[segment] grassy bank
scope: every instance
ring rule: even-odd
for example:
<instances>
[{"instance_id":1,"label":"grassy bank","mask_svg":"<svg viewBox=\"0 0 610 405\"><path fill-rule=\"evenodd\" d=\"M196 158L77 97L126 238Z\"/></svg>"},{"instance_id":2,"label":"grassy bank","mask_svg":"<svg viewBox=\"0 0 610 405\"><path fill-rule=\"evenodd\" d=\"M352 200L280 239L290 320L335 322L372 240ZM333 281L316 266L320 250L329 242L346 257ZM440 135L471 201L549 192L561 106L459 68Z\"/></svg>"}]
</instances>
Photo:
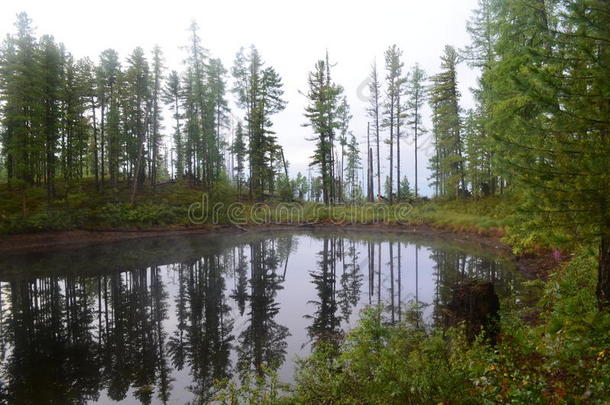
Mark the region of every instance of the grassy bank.
<instances>
[{"instance_id":1,"label":"grassy bank","mask_svg":"<svg viewBox=\"0 0 610 405\"><path fill-rule=\"evenodd\" d=\"M194 202L201 201L201 190L182 183L165 183L154 188L147 186L139 192L133 204L129 203L131 189L128 183L120 183L114 188L107 188L102 192L97 192L92 182L84 182L79 188L68 192L57 192L61 196L48 201L45 189L34 187L24 191L14 188L10 190L6 184L0 186L0 234L7 234L103 228L134 229L174 225L186 225L190 223L188 216L188 207ZM212 196L220 200L220 194L224 193L223 198L233 198L233 193L222 188Z\"/></svg>"},{"instance_id":2,"label":"grassy bank","mask_svg":"<svg viewBox=\"0 0 610 405\"><path fill-rule=\"evenodd\" d=\"M115 188L96 193L93 184L84 183L80 188L53 200L46 199L46 191L41 188L31 188L26 191L10 189L5 185L0 185L0 234L26 233L83 229L119 229L132 230L173 226L188 226L205 223L237 223L242 225L269 223L342 223L368 224L372 223L403 224L422 224L462 232L472 232L485 235L501 235L507 220L508 205L505 200L496 199L451 201L414 201L397 205L382 203L327 207L319 203L299 201L283 202L273 199L260 203L252 202L229 187L219 184L213 193L206 194L205 213L202 207L203 191L183 183L167 183L152 188L148 186L141 190L133 204L129 203L130 189L129 184L120 184ZM192 205L194 210L195 218L188 211ZM236 200L240 202L239 209L235 205Z\"/></svg>"}]
</instances>

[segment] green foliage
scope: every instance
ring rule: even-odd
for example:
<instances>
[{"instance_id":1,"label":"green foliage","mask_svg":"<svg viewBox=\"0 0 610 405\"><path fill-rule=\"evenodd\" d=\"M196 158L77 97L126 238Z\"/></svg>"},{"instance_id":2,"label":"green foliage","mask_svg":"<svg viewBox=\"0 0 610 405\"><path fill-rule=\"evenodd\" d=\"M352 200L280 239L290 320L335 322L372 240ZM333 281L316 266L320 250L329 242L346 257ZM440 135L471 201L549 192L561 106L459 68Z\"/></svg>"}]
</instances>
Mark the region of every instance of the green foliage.
<instances>
[{"instance_id":1,"label":"green foliage","mask_svg":"<svg viewBox=\"0 0 610 405\"><path fill-rule=\"evenodd\" d=\"M295 186L295 182L290 179L289 177L284 174L279 174L277 180L277 189L280 200L285 202L289 202L293 201L296 187Z\"/></svg>"},{"instance_id":2,"label":"green foliage","mask_svg":"<svg viewBox=\"0 0 610 405\"><path fill-rule=\"evenodd\" d=\"M387 199L391 198L391 196L393 193L393 184L390 178L390 176L386 176L384 184L384 192Z\"/></svg>"},{"instance_id":3,"label":"green foliage","mask_svg":"<svg viewBox=\"0 0 610 405\"><path fill-rule=\"evenodd\" d=\"M245 162L247 151L244 132L242 123L238 120L237 127L235 133L235 138L231 147L231 150L235 157L235 167L234 167L238 189L240 192L244 181L245 167Z\"/></svg>"},{"instance_id":4,"label":"green foliage","mask_svg":"<svg viewBox=\"0 0 610 405\"><path fill-rule=\"evenodd\" d=\"M235 80L233 91L236 94L239 106L246 111L246 116L248 143L248 153L251 176L249 181L251 194L255 196L257 200L262 200L265 191L272 192L276 170L273 163L281 159L281 148L277 143L277 139L272 128L273 123L271 117L285 108L286 102L283 98L283 84L279 73L272 67L265 67L261 56L256 47L251 46L249 54L245 53L243 48L237 53L232 70L232 74Z\"/></svg>"},{"instance_id":5,"label":"green foliage","mask_svg":"<svg viewBox=\"0 0 610 405\"><path fill-rule=\"evenodd\" d=\"M344 169L345 173L345 198L352 203L357 202L361 197L361 191L358 184L358 171L362 168L358 142L354 134L351 134L350 140L347 146L347 154L346 152L347 162Z\"/></svg>"},{"instance_id":6,"label":"green foliage","mask_svg":"<svg viewBox=\"0 0 610 405\"><path fill-rule=\"evenodd\" d=\"M397 149L397 153L396 157L398 176L396 177L397 189L400 188L400 126L404 119L404 113L402 104L400 98L404 90L405 79L402 74L403 63L401 59L402 55L402 51L394 44L387 48L384 54L385 58L386 78L386 97L384 104L382 126L389 129L389 138L386 140L390 147L389 164L390 168L389 181L391 185L390 190L392 189L394 180L394 144L396 143ZM387 193L387 185L386 188L386 195L392 202L394 198L393 192Z\"/></svg>"},{"instance_id":7,"label":"green foliage","mask_svg":"<svg viewBox=\"0 0 610 405\"><path fill-rule=\"evenodd\" d=\"M210 200L214 202L218 202L223 203L226 205L236 201L237 195L237 190L234 188L225 172L221 172L218 176L216 181L212 183L212 186L210 196Z\"/></svg>"},{"instance_id":8,"label":"green foliage","mask_svg":"<svg viewBox=\"0 0 610 405\"><path fill-rule=\"evenodd\" d=\"M314 201L319 202L322 195L322 182L320 177L316 176L311 178L311 184L310 189L311 195L311 199Z\"/></svg>"},{"instance_id":9,"label":"green foliage","mask_svg":"<svg viewBox=\"0 0 610 405\"><path fill-rule=\"evenodd\" d=\"M276 373L272 371L263 368L262 374L245 374L241 381L225 381L223 385L215 396L214 400L223 405L286 405L294 403L284 394L291 388L288 384L281 383Z\"/></svg>"},{"instance_id":10,"label":"green foliage","mask_svg":"<svg viewBox=\"0 0 610 405\"><path fill-rule=\"evenodd\" d=\"M530 1L513 0L493 2L481 1L482 8L470 27L475 36L478 59L482 56L484 32L488 31L491 42L489 63L483 74L481 85L481 129L473 132L481 134L489 133L494 139L486 148L494 157L491 162L509 183L517 198L521 219L515 228L520 234L532 233L532 243L539 239L546 243L556 244L577 241L581 243L598 243L600 250L598 301L600 307L610 308L610 195L608 191L610 167L610 51L610 3L593 0ZM491 18L491 24L485 23L486 15Z\"/></svg>"},{"instance_id":11,"label":"green foliage","mask_svg":"<svg viewBox=\"0 0 610 405\"><path fill-rule=\"evenodd\" d=\"M407 176L403 176L402 180L401 181L401 185L400 190L397 196L399 200L408 200L414 197L414 195L411 189Z\"/></svg>"},{"instance_id":12,"label":"green foliage","mask_svg":"<svg viewBox=\"0 0 610 405\"><path fill-rule=\"evenodd\" d=\"M208 191L219 181L224 169L224 133L228 120L228 105L225 95L225 77L227 72L218 59L210 59L201 43L196 24L191 24L186 73L179 75L176 71L170 74L166 88L162 88L164 77L163 55L159 47L153 48L150 64L142 47L136 47L129 55L123 68L117 52L111 49L102 52L97 65L87 58L76 59L49 34L37 39L31 21L24 12L17 16L16 33L9 35L0 48L0 143L3 165L2 174L11 185L22 183L29 187L44 185L49 199L55 199L60 193L55 183L63 182L65 196L81 188L88 174L95 178L96 192L107 187L116 188L125 178L132 184L131 203L147 180L153 187L167 177L174 163L178 178L188 177L192 184L203 184ZM171 162L169 148L162 141L162 101L172 106L175 123L174 131L175 161ZM263 72L261 90L267 91L265 103L266 113L280 105L278 89L279 77L267 69ZM272 148L265 151L267 159L274 159L276 150ZM265 136L271 139L267 121Z\"/></svg>"},{"instance_id":13,"label":"green foliage","mask_svg":"<svg viewBox=\"0 0 610 405\"><path fill-rule=\"evenodd\" d=\"M433 182L436 196L456 197L460 190L465 190L463 154L463 138L461 132L460 109L459 102L460 94L458 90L456 69L459 58L457 51L452 46L446 46L441 61L441 67L442 71L431 78L432 83L429 93L429 102L433 111L432 117L434 136L435 155L430 159Z\"/></svg>"},{"instance_id":14,"label":"green foliage","mask_svg":"<svg viewBox=\"0 0 610 405\"><path fill-rule=\"evenodd\" d=\"M301 172L298 172L296 177L294 181L294 185L296 190L298 194L299 199L304 199L307 194L308 194L310 185L306 177L301 174Z\"/></svg>"},{"instance_id":15,"label":"green foliage","mask_svg":"<svg viewBox=\"0 0 610 405\"><path fill-rule=\"evenodd\" d=\"M414 175L415 179L414 192L416 198L419 192L418 181L418 140L419 136L427 132L422 123L422 117L421 113L427 94L425 86L426 74L424 70L416 63L411 69L407 83L407 124L412 127L413 131L414 149L414 162L415 166Z\"/></svg>"},{"instance_id":16,"label":"green foliage","mask_svg":"<svg viewBox=\"0 0 610 405\"><path fill-rule=\"evenodd\" d=\"M125 203L123 204L106 204L91 212L90 223L94 226L120 228L133 228L160 226L173 224L188 223L188 207L174 207L169 205L153 204L146 204L134 206Z\"/></svg>"},{"instance_id":17,"label":"green foliage","mask_svg":"<svg viewBox=\"0 0 610 405\"><path fill-rule=\"evenodd\" d=\"M487 234L504 234L507 224L514 220L514 211L510 197L501 199L496 197L476 200L436 200L432 202L423 203L417 202L410 214L411 221L417 223L426 223L436 227L452 229L458 231L464 231Z\"/></svg>"},{"instance_id":18,"label":"green foliage","mask_svg":"<svg viewBox=\"0 0 610 405\"><path fill-rule=\"evenodd\" d=\"M311 127L315 135L311 140L315 142L315 147L310 166L318 167L321 177L321 188L323 201L326 205L337 200L334 154L336 130L346 127L348 119L341 115L349 114L347 110L345 100L341 98L344 88L332 81L330 70L331 66L327 53L325 60L318 60L315 65L314 70L309 74L308 83L309 88L307 94L308 104L305 109L305 117L309 120L302 126Z\"/></svg>"},{"instance_id":19,"label":"green foliage","mask_svg":"<svg viewBox=\"0 0 610 405\"><path fill-rule=\"evenodd\" d=\"M406 324L396 327L390 327L384 321L379 309L370 308L361 314L361 319L357 327L348 334L338 349L328 344L323 344L316 348L310 358L302 361L296 376L295 402L302 404L413 404L436 403L453 394L457 398L466 397L466 387L463 374L454 372L449 366L450 352L446 343L441 334L434 333L430 335L412 325Z\"/></svg>"},{"instance_id":20,"label":"green foliage","mask_svg":"<svg viewBox=\"0 0 610 405\"><path fill-rule=\"evenodd\" d=\"M85 218L82 212L58 210L53 210L45 212L37 212L31 215L24 217L20 215L14 215L2 218L0 222L0 234L27 233L46 231L63 231L77 229L81 224L85 222Z\"/></svg>"}]
</instances>

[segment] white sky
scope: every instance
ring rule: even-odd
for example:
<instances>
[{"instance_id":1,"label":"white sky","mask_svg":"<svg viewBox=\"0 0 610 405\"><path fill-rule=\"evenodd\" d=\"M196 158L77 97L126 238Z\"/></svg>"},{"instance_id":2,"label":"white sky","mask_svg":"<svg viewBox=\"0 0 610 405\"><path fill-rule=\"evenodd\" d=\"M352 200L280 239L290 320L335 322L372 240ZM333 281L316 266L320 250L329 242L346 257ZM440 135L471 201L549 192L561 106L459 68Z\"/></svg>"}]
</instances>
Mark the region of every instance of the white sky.
<instances>
[{"instance_id":1,"label":"white sky","mask_svg":"<svg viewBox=\"0 0 610 405\"><path fill-rule=\"evenodd\" d=\"M148 53L156 43L162 47L168 68L181 71L188 26L194 18L200 26L202 39L211 56L220 58L228 70L240 46L256 45L267 64L272 66L282 75L288 107L273 119L280 143L284 146L292 176L298 171L306 173L313 143L304 139L311 136L311 129L300 126L304 121L303 112L306 101L299 91L305 92L308 73L328 48L331 61L336 63L333 74L336 82L344 86L353 114L351 129L360 140L366 143L366 93L358 90L366 82L372 61L376 59L379 73L383 76L383 51L394 42L403 50L403 60L407 69L416 61L431 75L439 71L440 57L445 43L461 49L469 40L465 25L477 0L333 1L329 0L287 1L270 1L262 0L240 1L223 0L213 1L151 1L108 0L100 2L57 0L1 0L0 5L0 35L14 32L15 14L25 10L33 20L37 35L51 34L77 58L88 56L97 63L99 54L106 48L115 48L123 59L137 46L142 46ZM476 85L476 74L462 64L458 72L463 107L468 108L473 104L469 88ZM414 184L413 147L409 139L401 144L401 171ZM419 161L419 184L421 193L428 193L428 158L422 138ZM382 145L382 161L387 167L388 147ZM233 107L233 116L241 117L242 113ZM167 120L165 132L171 133L171 123ZM365 165L365 152L363 147L362 154ZM424 121L429 122L427 111Z\"/></svg>"}]
</instances>

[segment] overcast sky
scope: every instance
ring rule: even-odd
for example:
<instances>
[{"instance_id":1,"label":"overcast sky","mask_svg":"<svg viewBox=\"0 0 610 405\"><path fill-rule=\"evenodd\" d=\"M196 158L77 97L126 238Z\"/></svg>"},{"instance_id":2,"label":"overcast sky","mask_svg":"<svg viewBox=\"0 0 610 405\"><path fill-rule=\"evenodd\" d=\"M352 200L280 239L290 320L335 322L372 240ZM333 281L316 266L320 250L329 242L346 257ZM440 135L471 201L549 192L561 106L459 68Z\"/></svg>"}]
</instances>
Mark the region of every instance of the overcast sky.
<instances>
[{"instance_id":1,"label":"overcast sky","mask_svg":"<svg viewBox=\"0 0 610 405\"><path fill-rule=\"evenodd\" d=\"M300 92L305 92L308 73L328 48L331 62L336 63L333 80L344 86L353 114L351 129L361 141L366 142L366 83L372 62L376 59L379 72L383 75L383 51L394 42L403 50L403 60L407 69L417 62L430 74L438 73L442 49L447 43L461 49L469 40L465 25L477 0L332 1L328 0L288 1L265 1L261 0L239 1L223 0L213 1L151 1L108 0L100 2L49 0L1 0L0 5L0 35L14 32L15 13L26 11L33 20L37 35L51 34L78 58L87 56L96 62L101 51L114 47L124 59L137 45L149 52L156 43L162 47L168 68L181 71L188 26L194 18L200 26L201 38L213 57L219 57L229 69L240 46L256 45L267 64L273 66L283 78L288 107L274 118L274 125L280 143L284 146L291 173L306 172L313 144L305 139L311 136L310 129L301 126L304 122L303 112L306 101ZM476 74L462 64L457 72L464 108L472 106L470 90L476 83ZM409 176L410 183L414 182L413 149L410 138L402 143L401 171ZM419 163L419 183L423 193L429 193L426 143L422 139ZM388 150L383 146L382 163L387 162ZM239 117L243 114L233 107L233 115ZM171 125L167 123L165 133L171 133ZM430 122L426 111L425 121Z\"/></svg>"}]
</instances>

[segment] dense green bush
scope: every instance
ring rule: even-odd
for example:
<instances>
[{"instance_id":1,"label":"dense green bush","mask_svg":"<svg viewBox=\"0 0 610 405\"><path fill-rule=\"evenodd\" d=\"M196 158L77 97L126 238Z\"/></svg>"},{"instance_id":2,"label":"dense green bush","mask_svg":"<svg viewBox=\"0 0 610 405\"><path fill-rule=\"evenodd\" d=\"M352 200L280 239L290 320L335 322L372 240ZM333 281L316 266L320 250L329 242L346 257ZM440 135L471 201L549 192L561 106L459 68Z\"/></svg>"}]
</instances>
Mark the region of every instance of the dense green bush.
<instances>
[{"instance_id":1,"label":"dense green bush","mask_svg":"<svg viewBox=\"0 0 610 405\"><path fill-rule=\"evenodd\" d=\"M155 204L149 203L134 205L123 203L107 203L95 208L88 208L52 209L35 212L25 216L20 214L0 217L0 234L70 230L77 229L114 228L122 229L131 228L141 228L188 223L188 205L173 206L166 204Z\"/></svg>"},{"instance_id":2,"label":"dense green bush","mask_svg":"<svg viewBox=\"0 0 610 405\"><path fill-rule=\"evenodd\" d=\"M5 216L0 219L0 233L7 233L5 234L49 231L60 231L76 229L85 221L86 214L81 211L49 210L34 213L28 216L16 215Z\"/></svg>"},{"instance_id":3,"label":"dense green bush","mask_svg":"<svg viewBox=\"0 0 610 405\"><path fill-rule=\"evenodd\" d=\"M93 225L122 228L133 227L146 227L185 223L188 221L188 206L173 206L165 204L143 204L133 206L129 204L105 204L93 212L89 222Z\"/></svg>"}]
</instances>

